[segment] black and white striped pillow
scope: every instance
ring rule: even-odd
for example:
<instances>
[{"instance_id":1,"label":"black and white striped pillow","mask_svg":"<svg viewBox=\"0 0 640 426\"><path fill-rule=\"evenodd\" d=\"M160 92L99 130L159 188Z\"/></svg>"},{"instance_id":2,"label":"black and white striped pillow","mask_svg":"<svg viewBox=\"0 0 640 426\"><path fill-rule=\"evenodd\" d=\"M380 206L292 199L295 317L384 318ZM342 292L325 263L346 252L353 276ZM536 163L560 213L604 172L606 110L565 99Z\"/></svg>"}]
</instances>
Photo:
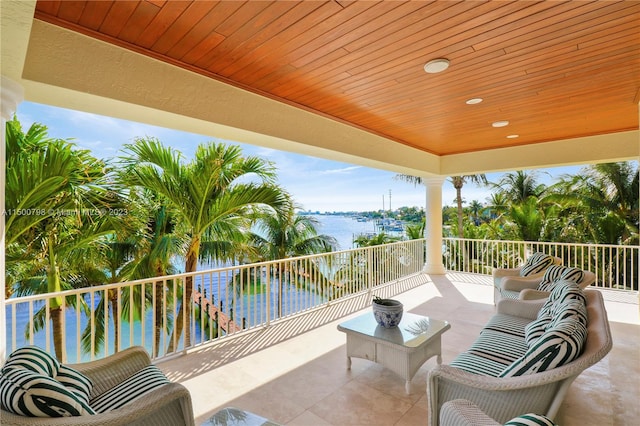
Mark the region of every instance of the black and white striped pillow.
<instances>
[{"instance_id":1,"label":"black and white striped pillow","mask_svg":"<svg viewBox=\"0 0 640 426\"><path fill-rule=\"evenodd\" d=\"M559 265L551 265L545 272L541 281L538 286L538 290L543 291L551 291L557 282L562 281L568 281L578 283L582 281L584 274L584 272L580 269L572 267L567 267Z\"/></svg>"},{"instance_id":2,"label":"black and white striped pillow","mask_svg":"<svg viewBox=\"0 0 640 426\"><path fill-rule=\"evenodd\" d=\"M163 373L154 365L149 365L131 377L94 399L90 401L92 407L97 413L102 413L117 409L135 400L165 384L170 382Z\"/></svg>"},{"instance_id":3,"label":"black and white striped pillow","mask_svg":"<svg viewBox=\"0 0 640 426\"><path fill-rule=\"evenodd\" d=\"M91 407L60 383L54 379L25 368L11 368L7 370L3 369L0 379L0 401L3 409L18 415L32 417L64 417L96 414Z\"/></svg>"},{"instance_id":4,"label":"black and white striped pillow","mask_svg":"<svg viewBox=\"0 0 640 426\"><path fill-rule=\"evenodd\" d=\"M86 404L89 405L89 401L91 397L91 393L93 389L93 383L88 377L72 368L61 363L58 373L58 375L54 378L73 393Z\"/></svg>"},{"instance_id":5,"label":"black and white striped pillow","mask_svg":"<svg viewBox=\"0 0 640 426\"><path fill-rule=\"evenodd\" d=\"M545 316L542 316L531 322L525 326L525 342L529 348L540 336L542 336L551 322L552 318L549 314Z\"/></svg>"},{"instance_id":6,"label":"black and white striped pillow","mask_svg":"<svg viewBox=\"0 0 640 426\"><path fill-rule=\"evenodd\" d=\"M528 413L517 417L510 420L505 423L504 426L557 426L553 421L545 416L532 413Z\"/></svg>"},{"instance_id":7,"label":"black and white striped pillow","mask_svg":"<svg viewBox=\"0 0 640 426\"><path fill-rule=\"evenodd\" d=\"M561 280L556 282L552 288L548 298L539 311L537 317L540 318L546 316L554 316L554 307L567 301L573 299L580 300L586 307L586 298L583 291L576 282Z\"/></svg>"},{"instance_id":8,"label":"black and white striped pillow","mask_svg":"<svg viewBox=\"0 0 640 426\"><path fill-rule=\"evenodd\" d=\"M570 299L557 303L556 303L552 309L552 320L548 326L548 328L553 328L564 320L567 319L571 319L582 322L586 327L587 323L587 312L586 305L579 299Z\"/></svg>"},{"instance_id":9,"label":"black and white striped pillow","mask_svg":"<svg viewBox=\"0 0 640 426\"><path fill-rule=\"evenodd\" d=\"M578 357L582 351L587 335L587 328L582 322L570 318L558 322L554 327L544 332L527 351L522 357L515 361L502 372L498 377L508 377L532 374L542 371L546 371L568 363L572 361Z\"/></svg>"},{"instance_id":10,"label":"black and white striped pillow","mask_svg":"<svg viewBox=\"0 0 640 426\"><path fill-rule=\"evenodd\" d=\"M524 276L523 277L537 274L542 272L548 267L553 264L554 258L551 256L544 253L533 253L527 260L520 270L520 276Z\"/></svg>"},{"instance_id":11,"label":"black and white striped pillow","mask_svg":"<svg viewBox=\"0 0 640 426\"><path fill-rule=\"evenodd\" d=\"M36 346L27 346L17 349L10 354L3 368L3 371L14 368L22 368L53 378L58 374L60 364L58 360L42 349Z\"/></svg>"}]
</instances>

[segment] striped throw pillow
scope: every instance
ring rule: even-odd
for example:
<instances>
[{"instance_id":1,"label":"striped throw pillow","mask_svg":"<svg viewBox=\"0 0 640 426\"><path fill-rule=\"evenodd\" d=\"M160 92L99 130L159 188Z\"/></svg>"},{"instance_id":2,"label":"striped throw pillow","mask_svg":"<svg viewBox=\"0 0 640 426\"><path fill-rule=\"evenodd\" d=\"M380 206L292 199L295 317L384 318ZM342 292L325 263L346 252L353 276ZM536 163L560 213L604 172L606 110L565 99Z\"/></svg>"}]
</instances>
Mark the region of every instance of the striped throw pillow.
<instances>
[{"instance_id":1,"label":"striped throw pillow","mask_svg":"<svg viewBox=\"0 0 640 426\"><path fill-rule=\"evenodd\" d=\"M58 374L60 364L58 360L42 349L36 346L28 346L19 348L12 352L7 359L6 363L3 367L3 371L15 368L20 368L27 369L36 373L44 375L53 378Z\"/></svg>"},{"instance_id":2,"label":"striped throw pillow","mask_svg":"<svg viewBox=\"0 0 640 426\"><path fill-rule=\"evenodd\" d=\"M538 338L543 335L550 323L551 323L552 317L548 315L544 315L529 323L525 328L525 341L528 347L535 343Z\"/></svg>"},{"instance_id":3,"label":"striped throw pillow","mask_svg":"<svg viewBox=\"0 0 640 426\"><path fill-rule=\"evenodd\" d=\"M510 420L505 423L504 426L557 426L553 421L545 416L532 413L528 413L517 417Z\"/></svg>"},{"instance_id":4,"label":"striped throw pillow","mask_svg":"<svg viewBox=\"0 0 640 426\"><path fill-rule=\"evenodd\" d=\"M551 265L545 272L541 281L538 286L538 290L543 291L550 291L558 281L570 281L576 283L578 283L583 280L584 272L580 269L572 267L567 267L559 265Z\"/></svg>"},{"instance_id":5,"label":"striped throw pillow","mask_svg":"<svg viewBox=\"0 0 640 426\"><path fill-rule=\"evenodd\" d=\"M90 401L92 407L97 413L102 413L117 409L153 391L159 387L169 383L165 375L154 365L149 365L131 377L94 399Z\"/></svg>"},{"instance_id":6,"label":"striped throw pillow","mask_svg":"<svg viewBox=\"0 0 640 426\"><path fill-rule=\"evenodd\" d=\"M549 296L538 313L538 318L545 316L554 316L554 307L567 301L573 299L580 300L586 307L586 298L583 291L576 282L561 280L555 283L550 292Z\"/></svg>"},{"instance_id":7,"label":"striped throw pillow","mask_svg":"<svg viewBox=\"0 0 640 426\"><path fill-rule=\"evenodd\" d=\"M538 274L542 272L551 265L555 262L553 257L544 253L533 253L527 260L520 270L520 276L528 276Z\"/></svg>"},{"instance_id":8,"label":"striped throw pillow","mask_svg":"<svg viewBox=\"0 0 640 426\"><path fill-rule=\"evenodd\" d=\"M554 327L544 332L527 351L522 357L515 361L502 372L498 377L508 377L532 374L542 371L546 371L568 363L572 361L579 356L586 340L587 334L587 327L581 322L570 318L558 322Z\"/></svg>"},{"instance_id":9,"label":"striped throw pillow","mask_svg":"<svg viewBox=\"0 0 640 426\"><path fill-rule=\"evenodd\" d=\"M96 414L91 407L53 378L35 372L26 368L11 368L3 371L0 380L0 401L3 409L18 415L32 417L64 417Z\"/></svg>"},{"instance_id":10,"label":"striped throw pillow","mask_svg":"<svg viewBox=\"0 0 640 426\"><path fill-rule=\"evenodd\" d=\"M88 377L72 368L61 363L58 373L58 375L54 378L86 404L89 405L89 402L93 388L93 383Z\"/></svg>"}]
</instances>

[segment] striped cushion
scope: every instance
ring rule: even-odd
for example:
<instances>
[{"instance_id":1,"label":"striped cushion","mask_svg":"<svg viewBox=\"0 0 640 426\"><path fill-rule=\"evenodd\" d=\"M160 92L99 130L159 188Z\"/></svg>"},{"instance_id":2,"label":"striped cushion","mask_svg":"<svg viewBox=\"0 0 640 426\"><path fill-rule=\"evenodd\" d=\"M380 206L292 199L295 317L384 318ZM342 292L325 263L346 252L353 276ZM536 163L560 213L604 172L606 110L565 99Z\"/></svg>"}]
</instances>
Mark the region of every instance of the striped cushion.
<instances>
[{"instance_id":1,"label":"striped cushion","mask_svg":"<svg viewBox=\"0 0 640 426\"><path fill-rule=\"evenodd\" d=\"M56 376L58 373L60 365L58 360L42 349L36 346L27 346L15 350L8 358L3 368L3 371L13 368L23 368L52 378Z\"/></svg>"},{"instance_id":2,"label":"striped cushion","mask_svg":"<svg viewBox=\"0 0 640 426\"><path fill-rule=\"evenodd\" d=\"M586 305L581 300L575 299L570 299L554 305L552 312L552 319L549 325L549 328L553 328L562 321L566 319L572 319L576 321L579 321L586 326L587 324L587 312Z\"/></svg>"},{"instance_id":3,"label":"striped cushion","mask_svg":"<svg viewBox=\"0 0 640 426\"><path fill-rule=\"evenodd\" d=\"M485 358L465 352L458 355L449 365L471 373L486 376L497 377L505 368L505 364L489 359Z\"/></svg>"},{"instance_id":4,"label":"striped cushion","mask_svg":"<svg viewBox=\"0 0 640 426\"><path fill-rule=\"evenodd\" d=\"M506 367L524 354L528 349L522 337L510 335L485 329L467 351L469 353L496 361L502 363Z\"/></svg>"},{"instance_id":5,"label":"striped cushion","mask_svg":"<svg viewBox=\"0 0 640 426\"><path fill-rule=\"evenodd\" d=\"M579 356L586 340L587 334L587 328L583 323L572 318L568 318L557 322L554 327L549 329L543 333L527 351L523 356L505 369L498 377L508 377L532 374L541 371L546 371L570 362Z\"/></svg>"},{"instance_id":6,"label":"striped cushion","mask_svg":"<svg viewBox=\"0 0 640 426\"><path fill-rule=\"evenodd\" d=\"M543 291L550 291L555 282L562 280L578 283L583 280L584 272L580 269L571 267L567 267L559 265L551 265L545 272L538 286L538 290Z\"/></svg>"},{"instance_id":7,"label":"striped cushion","mask_svg":"<svg viewBox=\"0 0 640 426\"><path fill-rule=\"evenodd\" d=\"M554 258L551 256L544 253L533 253L527 260L520 270L520 276L528 276L538 274L545 270L548 267L553 264Z\"/></svg>"},{"instance_id":8,"label":"striped cushion","mask_svg":"<svg viewBox=\"0 0 640 426\"><path fill-rule=\"evenodd\" d=\"M91 407L53 378L35 372L27 368L11 368L7 370L3 369L0 379L0 401L3 409L18 415L32 417L65 417L95 414Z\"/></svg>"},{"instance_id":9,"label":"striped cushion","mask_svg":"<svg viewBox=\"0 0 640 426\"><path fill-rule=\"evenodd\" d=\"M554 306L565 302L568 300L574 299L581 300L586 306L586 298L582 289L575 282L563 280L558 281L552 288L548 298L538 313L538 318L545 316L553 316L554 312L553 310Z\"/></svg>"},{"instance_id":10,"label":"striped cushion","mask_svg":"<svg viewBox=\"0 0 640 426\"><path fill-rule=\"evenodd\" d=\"M510 315L497 313L493 316L482 330L492 330L515 336L520 337L525 337L525 327L529 324L530 320L526 318L518 317Z\"/></svg>"},{"instance_id":11,"label":"striped cushion","mask_svg":"<svg viewBox=\"0 0 640 426\"><path fill-rule=\"evenodd\" d=\"M540 336L542 336L551 322L552 318L550 315L539 317L539 318L529 323L525 328L525 342L529 348Z\"/></svg>"},{"instance_id":12,"label":"striped cushion","mask_svg":"<svg viewBox=\"0 0 640 426\"><path fill-rule=\"evenodd\" d=\"M68 366L61 364L59 370L58 375L54 378L73 393L88 406L93 386L93 384L91 380L83 374Z\"/></svg>"},{"instance_id":13,"label":"striped cushion","mask_svg":"<svg viewBox=\"0 0 640 426\"><path fill-rule=\"evenodd\" d=\"M165 375L154 365L149 365L131 377L91 401L91 406L97 413L102 413L117 409L135 400L169 382Z\"/></svg>"},{"instance_id":14,"label":"striped cushion","mask_svg":"<svg viewBox=\"0 0 640 426\"><path fill-rule=\"evenodd\" d=\"M505 423L504 426L557 426L553 421L545 416L531 413L525 414L512 419Z\"/></svg>"}]
</instances>

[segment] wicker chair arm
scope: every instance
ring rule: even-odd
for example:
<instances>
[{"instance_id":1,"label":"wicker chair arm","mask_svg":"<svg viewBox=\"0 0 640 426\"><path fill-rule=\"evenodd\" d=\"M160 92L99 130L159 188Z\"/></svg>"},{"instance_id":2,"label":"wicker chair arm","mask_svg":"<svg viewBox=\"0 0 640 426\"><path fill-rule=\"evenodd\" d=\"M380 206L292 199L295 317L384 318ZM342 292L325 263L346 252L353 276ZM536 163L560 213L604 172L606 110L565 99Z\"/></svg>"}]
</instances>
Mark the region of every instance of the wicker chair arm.
<instances>
[{"instance_id":1,"label":"wicker chair arm","mask_svg":"<svg viewBox=\"0 0 640 426\"><path fill-rule=\"evenodd\" d=\"M506 277L501 280L499 285L502 290L509 291L516 291L518 292L528 288L532 289L536 289L541 281L541 277Z\"/></svg>"},{"instance_id":2,"label":"wicker chair arm","mask_svg":"<svg viewBox=\"0 0 640 426\"><path fill-rule=\"evenodd\" d=\"M549 297L550 292L533 289L525 289L520 292L519 297L520 300L536 300L545 299Z\"/></svg>"},{"instance_id":3,"label":"wicker chair arm","mask_svg":"<svg viewBox=\"0 0 640 426\"><path fill-rule=\"evenodd\" d=\"M517 267L519 268L494 268L492 271L492 276L495 278L500 278L510 276L519 276L520 271L522 267Z\"/></svg>"},{"instance_id":4,"label":"wicker chair arm","mask_svg":"<svg viewBox=\"0 0 640 426\"><path fill-rule=\"evenodd\" d=\"M534 300L525 300L503 299L498 302L497 309L498 313L527 318L532 320L536 319L539 311L542 307L545 301L540 299Z\"/></svg>"}]
</instances>

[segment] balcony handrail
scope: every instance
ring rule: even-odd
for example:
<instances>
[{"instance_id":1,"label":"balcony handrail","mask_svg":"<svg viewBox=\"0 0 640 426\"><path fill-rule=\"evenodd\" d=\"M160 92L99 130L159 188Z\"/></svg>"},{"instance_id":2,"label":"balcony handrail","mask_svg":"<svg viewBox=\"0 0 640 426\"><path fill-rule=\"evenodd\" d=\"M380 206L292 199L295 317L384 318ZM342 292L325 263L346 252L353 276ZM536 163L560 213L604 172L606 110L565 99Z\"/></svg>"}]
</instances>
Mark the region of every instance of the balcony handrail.
<instances>
[{"instance_id":1,"label":"balcony handrail","mask_svg":"<svg viewBox=\"0 0 640 426\"><path fill-rule=\"evenodd\" d=\"M392 295L389 284L422 271L426 260L426 239L417 239L374 246L239 265L230 265L198 271L94 286L58 292L9 298L5 300L8 350L27 344L38 344L50 351L54 339L50 324L52 307L60 305L65 314L61 319L67 344L61 356L63 362L91 359L137 343L147 346L155 359L166 357L254 328L267 326L273 321L329 305L335 300L367 294ZM637 291L640 259L640 247L619 245L443 238L443 264L448 271L490 274L493 267L518 266L530 251L541 250L562 258L566 265L591 270L597 274L595 287ZM192 340L191 346L185 346L183 337L172 335L174 322L183 303L190 315L183 314L182 319L191 318L187 329ZM187 300L183 291L188 278L192 278L194 293L207 300ZM82 331L89 333L91 352L86 355L81 349ZM96 332L104 324L105 344L101 346ZM67 307L84 304L90 309L88 314ZM47 324L41 331L37 331L35 315L41 310L40 324ZM101 302L108 307L99 316L95 313ZM18 337L19 329L29 331L29 338ZM170 353L166 351L171 341L175 347ZM207 313L200 313L198 305L203 305ZM129 309L137 304L139 312ZM67 357L75 352L75 359Z\"/></svg>"},{"instance_id":2,"label":"balcony handrail","mask_svg":"<svg viewBox=\"0 0 640 426\"><path fill-rule=\"evenodd\" d=\"M272 321L327 304L333 300L373 291L377 287L411 274L420 272L424 264L424 239L422 239L247 264L223 266L197 271L73 289L52 293L15 297L6 300L8 345L14 348L26 344L40 344L50 351L54 335L49 324L53 305L60 305L65 314L61 320L66 339L73 342L60 356L64 362L69 360L67 356L76 353L75 362L81 361L81 338L84 330L90 330L91 351L89 360L103 351L95 336L96 328L101 324L106 324L104 354L114 350L109 345L119 348L136 343L149 346L156 359L166 356L159 347L166 347L172 340L178 348L172 349L175 353L187 350L181 337L172 336L172 318L176 320L182 303L187 307L191 321L187 329L196 346L206 342L262 325L267 325ZM206 296L206 303L188 301L182 292L188 278L192 278L195 298ZM39 310L44 310L45 327L37 333L34 317ZM89 307L89 314L66 308L83 304ZM136 313L130 308L127 315L121 318L125 308L137 304L140 312ZM161 337L149 336L149 330L159 326ZM21 338L17 335L23 328L28 331L29 337ZM229 321L243 325L240 327L222 327ZM98 315L96 310L101 302L108 306ZM202 304L208 314L198 314L198 308ZM209 318L211 312L221 318ZM109 308L114 309L118 314L112 314Z\"/></svg>"}]
</instances>

